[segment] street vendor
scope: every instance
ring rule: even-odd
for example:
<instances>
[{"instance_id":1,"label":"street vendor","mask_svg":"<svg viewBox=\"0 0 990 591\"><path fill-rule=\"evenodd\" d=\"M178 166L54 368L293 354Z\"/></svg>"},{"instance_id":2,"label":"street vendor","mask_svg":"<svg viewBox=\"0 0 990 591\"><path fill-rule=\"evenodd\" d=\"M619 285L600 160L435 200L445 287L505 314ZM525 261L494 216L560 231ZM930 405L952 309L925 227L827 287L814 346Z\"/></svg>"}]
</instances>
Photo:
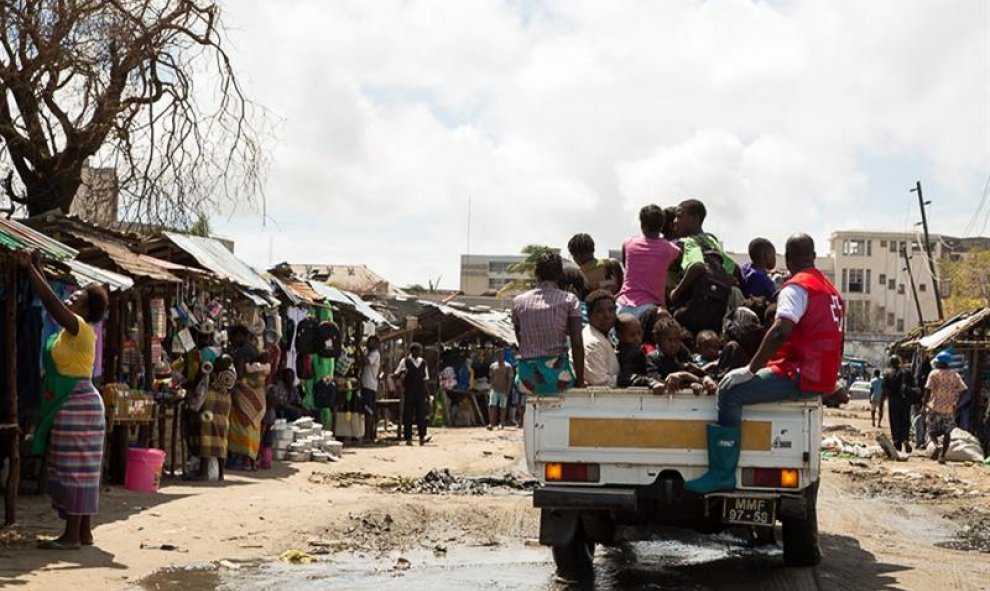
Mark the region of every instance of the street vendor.
<instances>
[{"instance_id":1,"label":"street vendor","mask_svg":"<svg viewBox=\"0 0 990 591\"><path fill-rule=\"evenodd\" d=\"M37 252L19 251L14 255L18 264L25 272L51 318L61 329L46 342L43 351L44 372L42 402L32 440L32 450L37 455L47 454L47 488L53 507L65 522L65 531L57 538L40 541L39 549L70 550L94 544L91 519L98 511L101 472L106 428L103 399L92 383L96 352L97 333L92 325L102 321L108 302L107 292L99 285L90 285L73 293L66 301L61 301L42 274L40 257Z\"/></svg>"},{"instance_id":2,"label":"street vendor","mask_svg":"<svg viewBox=\"0 0 990 591\"><path fill-rule=\"evenodd\" d=\"M844 338L842 325L845 305L838 291L815 266L815 251L813 239L805 234L794 234L786 243L786 264L792 276L780 290L775 320L748 366L732 370L720 381L717 404L718 422L707 427L709 471L701 478L685 483L686 489L699 493L735 489L735 476L740 450L742 406L782 400L812 399L833 390L840 369Z\"/></svg>"}]
</instances>

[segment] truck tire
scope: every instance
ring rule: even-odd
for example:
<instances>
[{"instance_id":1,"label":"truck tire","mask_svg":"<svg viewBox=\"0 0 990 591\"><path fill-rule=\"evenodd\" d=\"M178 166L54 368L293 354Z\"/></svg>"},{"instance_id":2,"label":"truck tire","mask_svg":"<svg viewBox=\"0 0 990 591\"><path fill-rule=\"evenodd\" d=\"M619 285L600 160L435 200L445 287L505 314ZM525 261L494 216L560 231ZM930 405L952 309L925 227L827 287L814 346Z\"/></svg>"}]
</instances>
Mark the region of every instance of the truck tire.
<instances>
[{"instance_id":1,"label":"truck tire","mask_svg":"<svg viewBox=\"0 0 990 591\"><path fill-rule=\"evenodd\" d=\"M783 554L785 565L793 567L810 567L818 565L823 560L819 544L817 516L817 503L818 481L807 489L806 496L807 510L804 518L785 517L781 519L782 526L781 530L783 546Z\"/></svg>"},{"instance_id":2,"label":"truck tire","mask_svg":"<svg viewBox=\"0 0 990 591\"><path fill-rule=\"evenodd\" d=\"M586 577L592 574L595 543L589 539L580 523L574 535L568 543L563 545L556 545L551 547L553 558L559 575L566 577Z\"/></svg>"}]
</instances>

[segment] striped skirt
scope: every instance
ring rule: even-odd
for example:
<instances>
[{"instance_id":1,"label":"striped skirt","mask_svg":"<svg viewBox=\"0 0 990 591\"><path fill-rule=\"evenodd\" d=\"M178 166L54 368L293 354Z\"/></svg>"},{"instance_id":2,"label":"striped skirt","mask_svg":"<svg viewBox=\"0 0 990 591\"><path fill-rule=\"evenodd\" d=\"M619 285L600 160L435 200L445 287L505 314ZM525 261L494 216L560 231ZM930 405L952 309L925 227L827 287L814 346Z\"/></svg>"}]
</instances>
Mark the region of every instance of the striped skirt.
<instances>
[{"instance_id":1,"label":"striped skirt","mask_svg":"<svg viewBox=\"0 0 990 591\"><path fill-rule=\"evenodd\" d=\"M101 397L90 380L80 380L64 405L58 411L52 428L48 454L48 493L52 500L52 504L61 516L72 515L91 515L97 513L100 481L106 427L104 405Z\"/></svg>"}]
</instances>

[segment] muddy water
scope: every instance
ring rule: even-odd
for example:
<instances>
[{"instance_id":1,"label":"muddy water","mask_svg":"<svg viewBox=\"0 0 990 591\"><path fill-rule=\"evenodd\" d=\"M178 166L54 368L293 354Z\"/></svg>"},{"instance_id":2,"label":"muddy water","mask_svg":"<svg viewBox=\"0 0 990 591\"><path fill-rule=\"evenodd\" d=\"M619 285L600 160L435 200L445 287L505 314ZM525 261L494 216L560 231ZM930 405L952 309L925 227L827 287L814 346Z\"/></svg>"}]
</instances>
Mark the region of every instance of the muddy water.
<instances>
[{"instance_id":1,"label":"muddy water","mask_svg":"<svg viewBox=\"0 0 990 591\"><path fill-rule=\"evenodd\" d=\"M556 579L549 551L540 547L518 546L479 548L454 547L441 557L427 551L366 556L331 557L314 564L298 565L271 563L205 570L200 568L163 571L145 580L139 588L148 591L194 591L220 589L247 591L290 589L302 591L327 589L384 591L418 589L434 591L487 589L558 591L587 588L602 591L625 589L653 589L684 590L778 588L797 589L818 589L820 578L814 570L785 569L781 563L779 546L751 547L743 540L730 536L702 536L672 531L663 541L636 543L617 549L599 550L596 556L596 575L594 581L574 583ZM409 560L408 570L398 566L400 557ZM867 583L870 590L884 587Z\"/></svg>"}]
</instances>

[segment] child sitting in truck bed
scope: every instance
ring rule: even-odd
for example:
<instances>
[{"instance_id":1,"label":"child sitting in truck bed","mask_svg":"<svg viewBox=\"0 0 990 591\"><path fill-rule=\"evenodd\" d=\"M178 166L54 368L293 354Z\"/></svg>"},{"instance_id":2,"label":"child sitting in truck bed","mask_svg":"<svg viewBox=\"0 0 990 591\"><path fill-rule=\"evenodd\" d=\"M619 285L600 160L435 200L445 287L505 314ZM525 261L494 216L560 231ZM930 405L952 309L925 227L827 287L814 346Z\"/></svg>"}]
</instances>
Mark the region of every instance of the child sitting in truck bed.
<instances>
[{"instance_id":1,"label":"child sitting in truck bed","mask_svg":"<svg viewBox=\"0 0 990 591\"><path fill-rule=\"evenodd\" d=\"M689 386L697 395L704 391L711 395L717 390L717 384L696 367L691 361L690 354L683 346L684 330L678 322L669 316L659 316L654 326L653 335L658 348L647 356L647 375L651 378L664 383L669 394Z\"/></svg>"},{"instance_id":2,"label":"child sitting in truck bed","mask_svg":"<svg viewBox=\"0 0 990 591\"><path fill-rule=\"evenodd\" d=\"M716 332L710 330L703 330L698 333L695 340L696 344L695 349L695 353L692 359L693 363L707 373L711 373L720 356L721 348L721 340Z\"/></svg>"},{"instance_id":3,"label":"child sitting in truck bed","mask_svg":"<svg viewBox=\"0 0 990 591\"><path fill-rule=\"evenodd\" d=\"M647 375L647 367L646 354L642 351L643 329L639 320L633 314L625 313L618 316L616 331L619 340L617 353L620 369L617 381L617 387L622 388L634 386L652 386L651 380Z\"/></svg>"}]
</instances>

